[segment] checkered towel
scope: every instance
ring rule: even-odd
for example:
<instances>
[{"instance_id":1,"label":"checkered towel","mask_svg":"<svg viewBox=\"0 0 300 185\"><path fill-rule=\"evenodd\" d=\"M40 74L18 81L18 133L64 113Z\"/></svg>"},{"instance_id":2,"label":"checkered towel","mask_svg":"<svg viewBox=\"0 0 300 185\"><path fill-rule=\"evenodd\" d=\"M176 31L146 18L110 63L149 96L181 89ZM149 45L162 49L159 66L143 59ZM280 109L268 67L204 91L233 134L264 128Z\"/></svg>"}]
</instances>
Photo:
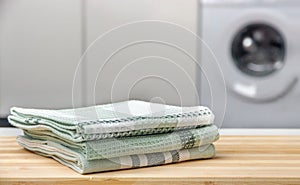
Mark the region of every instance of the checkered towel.
<instances>
[{"instance_id":1,"label":"checkered towel","mask_svg":"<svg viewBox=\"0 0 300 185\"><path fill-rule=\"evenodd\" d=\"M180 107L150 103L139 101L127 101L125 102L73 109L55 110L30 109L18 108L15 107L11 109L11 114L8 118L11 124L24 130L24 136L19 136L18 139L19 144L30 150L42 155L51 157L80 173L85 173L157 165L193 159L212 158L215 153L212 143L219 138L218 128L213 124L214 116L208 108L200 106L192 107Z\"/></svg>"},{"instance_id":2,"label":"checkered towel","mask_svg":"<svg viewBox=\"0 0 300 185\"><path fill-rule=\"evenodd\" d=\"M144 135L172 132L173 131L192 128L212 124L214 119L214 116L208 108L200 106L190 107L181 107L131 100L131 101L80 108L73 109L55 110L28 109L12 107L11 114L8 118L9 122L15 126L26 130L49 131L57 136L74 142L78 142L108 138L122 137Z\"/></svg>"},{"instance_id":3,"label":"checkered towel","mask_svg":"<svg viewBox=\"0 0 300 185\"><path fill-rule=\"evenodd\" d=\"M79 151L87 160L100 159L124 156L138 154L152 153L169 151L174 150L187 149L204 145L209 144L215 141L219 138L218 129L215 125L211 125L195 129L182 130L170 133L139 136L130 137L112 138L89 141L78 143L67 141L57 137L50 132L46 133L44 132L40 132L24 131L25 135L42 140L46 140L61 144L68 147Z\"/></svg>"},{"instance_id":4,"label":"checkered towel","mask_svg":"<svg viewBox=\"0 0 300 185\"><path fill-rule=\"evenodd\" d=\"M105 159L89 160L85 159L80 152L77 152L57 143L45 140L34 139L30 137L26 136L19 136L17 139L18 143L27 149L36 153L44 156L51 157L64 165L69 167L79 173L84 174L88 173L97 172L116 170L141 167L150 166L160 165L179 162L188 160L201 159L205 159L214 157L215 153L214 145L210 144L199 147L188 149L168 151L169 152L163 152L144 154L125 156Z\"/></svg>"}]
</instances>

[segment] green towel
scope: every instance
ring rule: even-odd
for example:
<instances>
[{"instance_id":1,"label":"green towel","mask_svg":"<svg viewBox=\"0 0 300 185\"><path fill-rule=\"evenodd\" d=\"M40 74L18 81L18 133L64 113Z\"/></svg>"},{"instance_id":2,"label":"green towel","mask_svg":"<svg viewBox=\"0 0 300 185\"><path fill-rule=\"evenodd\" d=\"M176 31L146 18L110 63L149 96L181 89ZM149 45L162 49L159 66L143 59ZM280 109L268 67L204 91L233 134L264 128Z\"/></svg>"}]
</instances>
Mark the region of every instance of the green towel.
<instances>
[{"instance_id":1,"label":"green towel","mask_svg":"<svg viewBox=\"0 0 300 185\"><path fill-rule=\"evenodd\" d=\"M213 124L214 116L208 108L200 106L190 107L182 107L165 105L140 101L132 100L131 101L80 108L73 109L55 110L31 109L18 108L14 107L11 110L11 114L8 118L9 122L15 126L26 130L49 131L58 137L74 142L80 142L90 140L143 135L165 133L185 129L189 129L201 126Z\"/></svg>"},{"instance_id":2,"label":"green towel","mask_svg":"<svg viewBox=\"0 0 300 185\"><path fill-rule=\"evenodd\" d=\"M194 159L211 158L216 154L212 143L219 138L218 128L213 124L214 116L208 108L200 106L190 107L181 107L158 104L139 101L127 101L123 102L82 108L58 110L28 109L20 108L15 107L11 109L11 115L7 118L11 124L24 130L24 136L19 136L17 140L24 147L41 155L51 157L69 167L80 173L86 173L158 165Z\"/></svg>"},{"instance_id":3,"label":"green towel","mask_svg":"<svg viewBox=\"0 0 300 185\"><path fill-rule=\"evenodd\" d=\"M161 152L169 151L174 150L187 149L208 144L209 144L215 141L219 138L218 129L215 125L210 125L195 129L193 129L176 131L171 133L159 134L140 136L116 138L112 138L89 141L77 143L70 141L64 140L61 138L57 137L50 132L24 131L25 135L35 138L54 142L59 143L65 146L79 151L87 160L100 159L124 156L137 154L141 154Z\"/></svg>"},{"instance_id":4,"label":"green towel","mask_svg":"<svg viewBox=\"0 0 300 185\"><path fill-rule=\"evenodd\" d=\"M51 157L64 165L69 167L79 173L84 174L88 173L97 172L116 170L141 167L148 166L152 166L165 164L172 163L189 160L200 159L205 159L214 157L215 153L214 146L211 144L193 148L190 149L176 150L165 152L161 152L155 153L134 155L118 157L106 159L86 160L84 156L79 152L75 150L71 150L64 146L57 143L45 140L34 139L28 136L19 136L17 139L18 143L27 149L36 153L44 156Z\"/></svg>"}]
</instances>

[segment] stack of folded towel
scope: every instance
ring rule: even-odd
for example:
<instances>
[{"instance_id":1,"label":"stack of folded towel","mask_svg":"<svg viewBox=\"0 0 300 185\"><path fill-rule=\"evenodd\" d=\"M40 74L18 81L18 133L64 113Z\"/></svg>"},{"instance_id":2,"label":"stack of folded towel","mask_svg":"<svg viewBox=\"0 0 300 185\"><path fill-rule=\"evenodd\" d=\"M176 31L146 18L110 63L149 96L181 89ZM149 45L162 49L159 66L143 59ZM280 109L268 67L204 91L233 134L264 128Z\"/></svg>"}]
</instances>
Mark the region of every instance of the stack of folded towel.
<instances>
[{"instance_id":1,"label":"stack of folded towel","mask_svg":"<svg viewBox=\"0 0 300 185\"><path fill-rule=\"evenodd\" d=\"M11 114L8 118L11 124L24 130L24 136L18 136L17 140L19 144L29 150L41 155L54 158L56 160L82 174L88 173L166 164L189 160L211 158L215 156L215 150L212 143L219 138L218 129L213 123L214 116L208 108L200 106L192 107L178 107L133 100L124 102L72 109L56 110L29 109L19 108L15 107L11 109Z\"/></svg>"}]
</instances>

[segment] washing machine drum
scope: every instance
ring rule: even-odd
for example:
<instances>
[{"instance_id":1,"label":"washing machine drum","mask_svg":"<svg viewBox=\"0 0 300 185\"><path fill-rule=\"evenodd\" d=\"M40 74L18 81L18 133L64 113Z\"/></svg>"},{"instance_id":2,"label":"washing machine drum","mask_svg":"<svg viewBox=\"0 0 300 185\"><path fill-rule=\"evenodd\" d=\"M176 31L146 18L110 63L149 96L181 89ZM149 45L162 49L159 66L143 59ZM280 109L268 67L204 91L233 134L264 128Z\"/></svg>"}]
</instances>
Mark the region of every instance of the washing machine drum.
<instances>
[{"instance_id":1,"label":"washing machine drum","mask_svg":"<svg viewBox=\"0 0 300 185\"><path fill-rule=\"evenodd\" d=\"M242 72L248 75L255 76L265 76L277 71L282 68L284 64L285 54L285 46L284 39L281 33L275 28L269 25L265 24L250 24L237 32L233 39L232 44L231 52L233 60L238 69Z\"/></svg>"}]
</instances>

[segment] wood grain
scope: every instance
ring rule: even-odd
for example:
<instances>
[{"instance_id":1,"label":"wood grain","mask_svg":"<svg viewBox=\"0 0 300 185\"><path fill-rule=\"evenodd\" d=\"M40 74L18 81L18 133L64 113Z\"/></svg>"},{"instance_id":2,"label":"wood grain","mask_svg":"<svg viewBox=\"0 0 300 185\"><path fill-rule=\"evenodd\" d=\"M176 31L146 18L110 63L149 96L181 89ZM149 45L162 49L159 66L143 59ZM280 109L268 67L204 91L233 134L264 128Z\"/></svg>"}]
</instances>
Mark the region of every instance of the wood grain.
<instances>
[{"instance_id":1,"label":"wood grain","mask_svg":"<svg viewBox=\"0 0 300 185\"><path fill-rule=\"evenodd\" d=\"M222 136L216 144L217 155L216 158L208 160L199 160L167 165L161 166L101 173L97 173L88 175L81 175L49 158L42 157L25 150L17 144L15 137L0 137L0 184L86 184L110 184L114 185L121 184L132 184L136 185L143 184L186 184L226 185L233 184L244 185L261 184L265 185L274 184L300 184L300 136Z\"/></svg>"}]
</instances>

